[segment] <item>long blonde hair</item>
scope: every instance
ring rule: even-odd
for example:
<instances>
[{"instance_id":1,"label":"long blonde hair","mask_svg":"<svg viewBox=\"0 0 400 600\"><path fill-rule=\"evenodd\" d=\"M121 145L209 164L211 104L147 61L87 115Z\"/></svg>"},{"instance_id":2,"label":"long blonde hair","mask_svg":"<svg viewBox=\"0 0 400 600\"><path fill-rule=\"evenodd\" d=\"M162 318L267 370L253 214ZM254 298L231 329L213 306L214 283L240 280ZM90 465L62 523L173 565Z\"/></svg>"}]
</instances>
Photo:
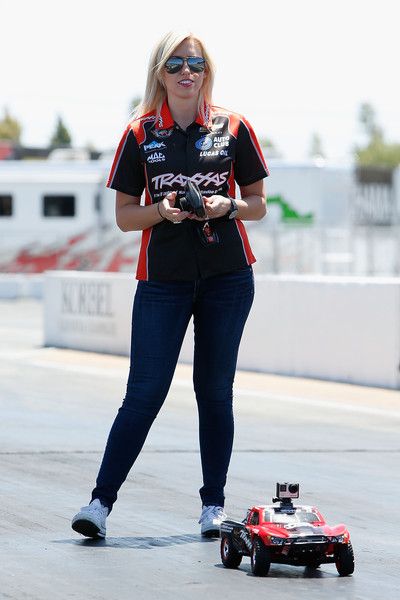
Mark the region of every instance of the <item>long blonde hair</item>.
<instances>
[{"instance_id":1,"label":"long blonde hair","mask_svg":"<svg viewBox=\"0 0 400 600\"><path fill-rule=\"evenodd\" d=\"M173 55L175 50L181 43L187 39L191 39L199 44L203 55L206 61L206 76L201 90L200 90L198 102L198 113L205 119L204 108L204 104L212 104L212 92L215 74L215 67L213 62L202 41L196 36L189 32L181 33L170 31L165 35L153 49L149 62L146 87L144 97L140 104L134 108L132 118L135 119L147 113L156 110L156 117L159 117L163 103L166 97L166 91L163 83L162 72L165 63L168 58Z\"/></svg>"}]
</instances>

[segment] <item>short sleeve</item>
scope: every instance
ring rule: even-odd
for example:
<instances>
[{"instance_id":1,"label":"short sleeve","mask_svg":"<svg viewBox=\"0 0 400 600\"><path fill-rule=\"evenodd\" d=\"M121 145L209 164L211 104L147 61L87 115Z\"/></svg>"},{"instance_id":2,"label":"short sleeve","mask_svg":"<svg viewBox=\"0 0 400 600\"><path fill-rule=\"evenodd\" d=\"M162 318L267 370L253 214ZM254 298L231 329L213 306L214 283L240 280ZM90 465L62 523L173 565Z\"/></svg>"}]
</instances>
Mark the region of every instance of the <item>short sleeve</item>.
<instances>
[{"instance_id":1,"label":"short sleeve","mask_svg":"<svg viewBox=\"0 0 400 600\"><path fill-rule=\"evenodd\" d=\"M243 117L241 117L237 137L235 163L234 169L235 179L239 186L244 186L249 185L270 175L267 166L257 138L250 123Z\"/></svg>"},{"instance_id":2,"label":"short sleeve","mask_svg":"<svg viewBox=\"0 0 400 600\"><path fill-rule=\"evenodd\" d=\"M140 159L140 152L137 140L131 128L128 126L123 135L118 146L108 180L106 186L133 196L141 196L145 186L145 177L143 165Z\"/></svg>"}]
</instances>

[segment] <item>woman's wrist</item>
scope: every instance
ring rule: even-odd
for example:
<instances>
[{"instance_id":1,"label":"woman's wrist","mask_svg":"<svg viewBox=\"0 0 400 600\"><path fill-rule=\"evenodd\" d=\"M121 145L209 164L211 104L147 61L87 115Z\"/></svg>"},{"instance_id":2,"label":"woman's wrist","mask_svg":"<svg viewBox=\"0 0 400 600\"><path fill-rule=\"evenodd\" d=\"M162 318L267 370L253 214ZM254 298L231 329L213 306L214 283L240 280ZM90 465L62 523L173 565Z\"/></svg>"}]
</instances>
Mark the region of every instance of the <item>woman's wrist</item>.
<instances>
[{"instance_id":1,"label":"woman's wrist","mask_svg":"<svg viewBox=\"0 0 400 600\"><path fill-rule=\"evenodd\" d=\"M162 214L160 208L160 202L157 202L157 208L159 215L162 219L163 220L165 220L165 218Z\"/></svg>"}]
</instances>

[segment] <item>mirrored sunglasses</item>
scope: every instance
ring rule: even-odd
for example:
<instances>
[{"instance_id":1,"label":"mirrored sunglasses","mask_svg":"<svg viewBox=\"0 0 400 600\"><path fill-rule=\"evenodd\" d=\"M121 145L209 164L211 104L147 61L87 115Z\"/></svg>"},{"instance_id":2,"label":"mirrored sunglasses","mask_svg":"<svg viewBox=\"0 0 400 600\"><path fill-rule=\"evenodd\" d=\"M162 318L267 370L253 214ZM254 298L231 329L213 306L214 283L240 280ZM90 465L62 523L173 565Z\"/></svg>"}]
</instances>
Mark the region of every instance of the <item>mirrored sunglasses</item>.
<instances>
[{"instance_id":1,"label":"mirrored sunglasses","mask_svg":"<svg viewBox=\"0 0 400 600\"><path fill-rule=\"evenodd\" d=\"M171 56L166 62L164 66L167 72L171 74L177 73L182 69L185 62L187 63L188 67L192 73L199 73L205 71L205 59L202 57L191 56L187 57Z\"/></svg>"}]
</instances>

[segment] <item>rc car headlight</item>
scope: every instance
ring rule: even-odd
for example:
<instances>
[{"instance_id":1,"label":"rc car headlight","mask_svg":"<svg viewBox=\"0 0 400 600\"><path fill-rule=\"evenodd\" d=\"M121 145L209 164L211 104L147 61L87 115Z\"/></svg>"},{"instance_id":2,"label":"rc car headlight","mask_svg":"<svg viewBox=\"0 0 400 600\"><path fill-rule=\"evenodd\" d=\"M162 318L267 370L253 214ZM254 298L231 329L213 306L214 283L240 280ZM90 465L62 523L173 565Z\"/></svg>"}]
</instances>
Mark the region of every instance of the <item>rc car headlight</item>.
<instances>
[{"instance_id":1,"label":"rc car headlight","mask_svg":"<svg viewBox=\"0 0 400 600\"><path fill-rule=\"evenodd\" d=\"M270 543L274 545L283 545L285 541L283 538L271 536L270 539Z\"/></svg>"},{"instance_id":2,"label":"rc car headlight","mask_svg":"<svg viewBox=\"0 0 400 600\"><path fill-rule=\"evenodd\" d=\"M347 538L345 534L341 534L343 535L335 536L331 537L331 542L336 543L342 543L346 542Z\"/></svg>"},{"instance_id":3,"label":"rc car headlight","mask_svg":"<svg viewBox=\"0 0 400 600\"><path fill-rule=\"evenodd\" d=\"M344 534L342 535L337 536L337 538L336 538L338 543L344 543L346 540L347 539L345 535Z\"/></svg>"}]
</instances>

